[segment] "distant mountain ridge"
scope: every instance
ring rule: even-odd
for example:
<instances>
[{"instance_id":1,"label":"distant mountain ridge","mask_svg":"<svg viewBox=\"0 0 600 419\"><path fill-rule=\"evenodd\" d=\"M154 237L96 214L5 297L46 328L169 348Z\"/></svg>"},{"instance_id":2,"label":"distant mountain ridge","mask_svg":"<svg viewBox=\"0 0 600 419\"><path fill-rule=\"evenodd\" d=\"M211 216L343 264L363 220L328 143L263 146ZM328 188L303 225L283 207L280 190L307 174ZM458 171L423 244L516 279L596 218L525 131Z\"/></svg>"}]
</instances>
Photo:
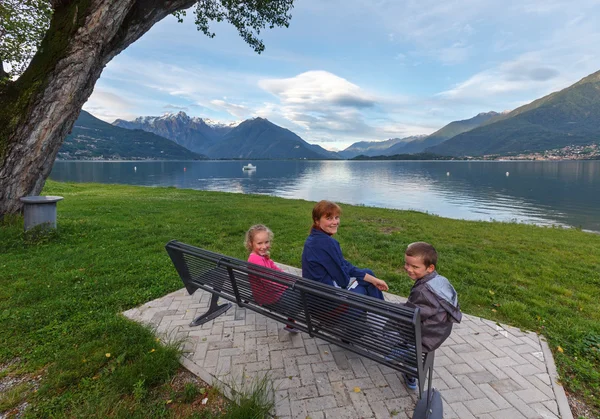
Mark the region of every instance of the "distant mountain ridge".
<instances>
[{"instance_id":1,"label":"distant mountain ridge","mask_svg":"<svg viewBox=\"0 0 600 419\"><path fill-rule=\"evenodd\" d=\"M243 158L266 159L339 159L337 153L328 151L317 145L310 144L291 131L278 126L263 118L254 118L240 122L229 123L225 124L198 117L190 117L182 111L176 114L166 114L159 117L153 116L139 117L132 121L127 121L120 119L114 121L113 125L128 129L140 129L160 135L173 141L193 151L205 154L211 158Z\"/></svg>"},{"instance_id":2,"label":"distant mountain ridge","mask_svg":"<svg viewBox=\"0 0 600 419\"><path fill-rule=\"evenodd\" d=\"M114 120L113 125L127 129L139 129L156 134L171 140L184 147L192 151L199 153L204 153L220 139L238 125L241 122L221 123L210 120L197 117L190 117L183 111L176 113L168 113L161 116L145 116L139 117L132 121L128 121L120 119Z\"/></svg>"},{"instance_id":3,"label":"distant mountain ridge","mask_svg":"<svg viewBox=\"0 0 600 419\"><path fill-rule=\"evenodd\" d=\"M490 112L481 113L470 119L458 121L454 121L446 125L437 131L429 135L421 135L402 138L394 138L389 140L378 142L358 142L338 153L345 158L353 158L360 155L365 156L390 156L408 154L417 154L421 153L426 149L441 143L454 136L475 128L481 125L500 114L491 110Z\"/></svg>"},{"instance_id":4,"label":"distant mountain ridge","mask_svg":"<svg viewBox=\"0 0 600 419\"><path fill-rule=\"evenodd\" d=\"M339 158L336 153L328 151L317 145L309 144L290 130L280 127L264 118L254 118L243 122L233 129L206 151L209 156L218 156L218 158L242 158L265 159L322 159L326 158L335 159Z\"/></svg>"},{"instance_id":5,"label":"distant mountain ridge","mask_svg":"<svg viewBox=\"0 0 600 419\"><path fill-rule=\"evenodd\" d=\"M207 157L191 151L163 137L140 130L130 130L117 127L105 122L82 110L78 118L75 122L71 132L66 138L58 152L57 159L104 159L135 160L139 159L174 160L191 160L206 159Z\"/></svg>"},{"instance_id":6,"label":"distant mountain ridge","mask_svg":"<svg viewBox=\"0 0 600 419\"><path fill-rule=\"evenodd\" d=\"M379 155L386 150L398 143L407 140L407 138L394 138L382 141L362 141L354 143L350 146L343 150L338 152L339 155L344 158L353 158L360 155L371 156Z\"/></svg>"},{"instance_id":7,"label":"distant mountain ridge","mask_svg":"<svg viewBox=\"0 0 600 419\"><path fill-rule=\"evenodd\" d=\"M502 155L548 150L573 145L582 145L600 142L600 70L582 79L571 86L543 97L496 118L472 130L455 136L441 144L426 149L425 151L443 155L464 156Z\"/></svg>"}]
</instances>

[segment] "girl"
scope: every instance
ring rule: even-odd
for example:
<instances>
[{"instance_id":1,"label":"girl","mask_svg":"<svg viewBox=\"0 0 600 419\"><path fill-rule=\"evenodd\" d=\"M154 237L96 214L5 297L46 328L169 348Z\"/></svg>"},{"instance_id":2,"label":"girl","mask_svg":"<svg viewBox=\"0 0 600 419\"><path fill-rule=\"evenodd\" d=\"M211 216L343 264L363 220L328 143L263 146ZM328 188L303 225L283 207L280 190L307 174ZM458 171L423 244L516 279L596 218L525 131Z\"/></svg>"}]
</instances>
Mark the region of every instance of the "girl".
<instances>
[{"instance_id":1,"label":"girl","mask_svg":"<svg viewBox=\"0 0 600 419\"><path fill-rule=\"evenodd\" d=\"M270 258L269 253L273 236L272 231L263 224L258 224L251 227L247 232L245 238L245 246L250 252L248 262L275 270L282 271ZM285 301L291 296L287 295L288 286L268 280L255 275L250 275L249 278L250 285L254 299L258 304L267 308L272 307L279 306L280 310L289 311L290 307ZM285 330L291 333L298 333L299 330L286 324ZM288 318L292 323L294 319Z\"/></svg>"}]
</instances>

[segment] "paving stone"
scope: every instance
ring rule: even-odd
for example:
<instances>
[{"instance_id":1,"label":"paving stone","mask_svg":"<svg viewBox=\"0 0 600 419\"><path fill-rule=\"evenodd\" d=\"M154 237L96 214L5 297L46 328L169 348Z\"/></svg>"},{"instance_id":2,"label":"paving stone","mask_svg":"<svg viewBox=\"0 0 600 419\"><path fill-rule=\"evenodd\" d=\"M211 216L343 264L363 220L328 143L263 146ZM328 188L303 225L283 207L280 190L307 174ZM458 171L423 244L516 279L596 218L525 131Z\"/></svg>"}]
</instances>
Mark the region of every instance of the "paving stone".
<instances>
[{"instance_id":1,"label":"paving stone","mask_svg":"<svg viewBox=\"0 0 600 419\"><path fill-rule=\"evenodd\" d=\"M308 412L306 409L306 401L304 400L293 400L295 401L290 401L291 417L294 419L306 419L308 416Z\"/></svg>"},{"instance_id":2,"label":"paving stone","mask_svg":"<svg viewBox=\"0 0 600 419\"><path fill-rule=\"evenodd\" d=\"M321 411L325 411L337 407L337 403L334 396L323 396L321 397L316 397L312 398L307 402L306 407L308 412Z\"/></svg>"},{"instance_id":3,"label":"paving stone","mask_svg":"<svg viewBox=\"0 0 600 419\"><path fill-rule=\"evenodd\" d=\"M276 390L274 393L275 410L275 414L280 418L292 415L291 414L290 403L289 395L287 390Z\"/></svg>"},{"instance_id":4,"label":"paving stone","mask_svg":"<svg viewBox=\"0 0 600 419\"><path fill-rule=\"evenodd\" d=\"M338 370L338 368L335 362L324 362L320 363L314 364L311 365L313 372L317 373L320 372L329 372Z\"/></svg>"},{"instance_id":5,"label":"paving stone","mask_svg":"<svg viewBox=\"0 0 600 419\"><path fill-rule=\"evenodd\" d=\"M362 377L364 378L359 378L351 380L345 380L344 383L346 386L349 392L353 392L353 390L357 387L362 391L364 390L371 389L375 388L375 386L371 380L370 377Z\"/></svg>"},{"instance_id":6,"label":"paving stone","mask_svg":"<svg viewBox=\"0 0 600 419\"><path fill-rule=\"evenodd\" d=\"M555 395L551 386L551 384L548 384L541 380L536 376L526 376L525 378L531 383L535 386L535 388L543 393L547 398L548 399L553 399Z\"/></svg>"},{"instance_id":7,"label":"paving stone","mask_svg":"<svg viewBox=\"0 0 600 419\"><path fill-rule=\"evenodd\" d=\"M485 395L478 386L471 381L469 377L463 375L459 375L455 377L462 387L475 399L481 398L486 396Z\"/></svg>"},{"instance_id":8,"label":"paving stone","mask_svg":"<svg viewBox=\"0 0 600 419\"><path fill-rule=\"evenodd\" d=\"M348 360L348 361L353 372L355 377L360 378L369 377L369 374L363 364L361 358L352 358Z\"/></svg>"},{"instance_id":9,"label":"paving stone","mask_svg":"<svg viewBox=\"0 0 600 419\"><path fill-rule=\"evenodd\" d=\"M298 368L300 376L301 381L304 386L308 385L315 384L315 377L311 367L310 364L305 364L303 365L298 365Z\"/></svg>"},{"instance_id":10,"label":"paving stone","mask_svg":"<svg viewBox=\"0 0 600 419\"><path fill-rule=\"evenodd\" d=\"M526 402L514 393L509 392L509 393L502 394L504 398L523 415L527 418L541 418L541 415L540 415L528 405L529 401Z\"/></svg>"},{"instance_id":11,"label":"paving stone","mask_svg":"<svg viewBox=\"0 0 600 419\"><path fill-rule=\"evenodd\" d=\"M522 413L512 406L511 408L501 410L494 412L493 411L490 415L495 419L523 419L527 417L522 414Z\"/></svg>"},{"instance_id":12,"label":"paving stone","mask_svg":"<svg viewBox=\"0 0 600 419\"><path fill-rule=\"evenodd\" d=\"M477 384L488 383L493 381L497 381L497 377L488 371L484 371L474 372L466 374L473 383Z\"/></svg>"},{"instance_id":13,"label":"paving stone","mask_svg":"<svg viewBox=\"0 0 600 419\"><path fill-rule=\"evenodd\" d=\"M330 419L336 419L347 418L349 419L360 418L357 413L353 406L347 406L343 407L340 407L329 409L325 412L325 418Z\"/></svg>"},{"instance_id":14,"label":"paving stone","mask_svg":"<svg viewBox=\"0 0 600 419\"><path fill-rule=\"evenodd\" d=\"M307 385L309 386L304 386L296 388L292 388L288 390L288 393L291 400L308 399L313 399L319 397L317 389L315 385ZM316 409L319 410L321 409Z\"/></svg>"},{"instance_id":15,"label":"paving stone","mask_svg":"<svg viewBox=\"0 0 600 419\"><path fill-rule=\"evenodd\" d=\"M450 406L452 409L456 414L458 418L463 419L475 419L475 417L462 402L456 402L454 403L450 403Z\"/></svg>"},{"instance_id":16,"label":"paving stone","mask_svg":"<svg viewBox=\"0 0 600 419\"><path fill-rule=\"evenodd\" d=\"M357 393L355 392L350 392L349 396L355 409L361 418L367 418L374 417L374 414L366 397L362 392Z\"/></svg>"},{"instance_id":17,"label":"paving stone","mask_svg":"<svg viewBox=\"0 0 600 419\"><path fill-rule=\"evenodd\" d=\"M333 390L335 400L338 407L348 406L352 404L346 386L340 381L336 382L331 382L331 386Z\"/></svg>"},{"instance_id":18,"label":"paving stone","mask_svg":"<svg viewBox=\"0 0 600 419\"><path fill-rule=\"evenodd\" d=\"M393 411L394 410L399 412L407 410L414 409L415 405L414 400L409 396L404 397L396 398L389 400L385 400L385 404L389 411Z\"/></svg>"},{"instance_id":19,"label":"paving stone","mask_svg":"<svg viewBox=\"0 0 600 419\"><path fill-rule=\"evenodd\" d=\"M441 393L442 397L446 402L451 404L457 402L463 402L474 399L468 391L461 387L449 389Z\"/></svg>"},{"instance_id":20,"label":"paving stone","mask_svg":"<svg viewBox=\"0 0 600 419\"><path fill-rule=\"evenodd\" d=\"M374 404L378 404L384 400L395 398L394 392L388 387L382 387L384 388L376 387L378 388L367 389L363 390L372 408Z\"/></svg>"},{"instance_id":21,"label":"paving stone","mask_svg":"<svg viewBox=\"0 0 600 419\"><path fill-rule=\"evenodd\" d=\"M541 417L545 419L558 418L558 416L556 415L551 411L542 403L534 403L529 406L538 413Z\"/></svg>"},{"instance_id":22,"label":"paving stone","mask_svg":"<svg viewBox=\"0 0 600 419\"><path fill-rule=\"evenodd\" d=\"M314 373L315 382L319 396L332 395L333 391L331 384L326 373Z\"/></svg>"},{"instance_id":23,"label":"paving stone","mask_svg":"<svg viewBox=\"0 0 600 419\"><path fill-rule=\"evenodd\" d=\"M284 390L293 388L297 388L302 386L302 384L299 378L299 377L286 377L279 379L275 379L273 383L273 387L278 390Z\"/></svg>"},{"instance_id":24,"label":"paving stone","mask_svg":"<svg viewBox=\"0 0 600 419\"><path fill-rule=\"evenodd\" d=\"M542 392L536 388L530 388L523 390L514 392L520 399L528 403L532 403L546 401L550 399L550 398Z\"/></svg>"},{"instance_id":25,"label":"paving stone","mask_svg":"<svg viewBox=\"0 0 600 419\"><path fill-rule=\"evenodd\" d=\"M499 409L505 409L511 407L510 403L505 399L490 385L486 383L483 383L478 386L490 401L491 400Z\"/></svg>"},{"instance_id":26,"label":"paving stone","mask_svg":"<svg viewBox=\"0 0 600 419\"><path fill-rule=\"evenodd\" d=\"M370 406L375 418L380 419L388 419L392 418L390 412L384 404L380 402L376 402L369 400L369 402Z\"/></svg>"},{"instance_id":27,"label":"paving stone","mask_svg":"<svg viewBox=\"0 0 600 419\"><path fill-rule=\"evenodd\" d=\"M454 375L449 372L446 368L447 367L442 367L436 368L434 367L440 379L442 379L450 389L460 387L460 384L454 376Z\"/></svg>"},{"instance_id":28,"label":"paving stone","mask_svg":"<svg viewBox=\"0 0 600 419\"><path fill-rule=\"evenodd\" d=\"M461 363L459 364L452 364L445 366L445 367L449 373L453 375L466 374L474 372L470 365L465 363Z\"/></svg>"},{"instance_id":29,"label":"paving stone","mask_svg":"<svg viewBox=\"0 0 600 419\"><path fill-rule=\"evenodd\" d=\"M505 393L511 392L518 391L524 388L511 379L506 379L490 382L491 387L493 387L498 393L502 395Z\"/></svg>"},{"instance_id":30,"label":"paving stone","mask_svg":"<svg viewBox=\"0 0 600 419\"><path fill-rule=\"evenodd\" d=\"M351 368L345 353L340 351L341 352L335 352L333 353L333 357L338 368L343 370Z\"/></svg>"},{"instance_id":31,"label":"paving stone","mask_svg":"<svg viewBox=\"0 0 600 419\"><path fill-rule=\"evenodd\" d=\"M463 403L472 414L478 417L482 414L492 412L498 410L498 407L491 401L486 397L477 399L464 401Z\"/></svg>"},{"instance_id":32,"label":"paving stone","mask_svg":"<svg viewBox=\"0 0 600 419\"><path fill-rule=\"evenodd\" d=\"M408 392L403 382L396 373L384 375L385 378L388 383L390 388L393 392L396 397L403 397L408 396Z\"/></svg>"},{"instance_id":33,"label":"paving stone","mask_svg":"<svg viewBox=\"0 0 600 419\"><path fill-rule=\"evenodd\" d=\"M355 378L352 370L343 370L335 369L337 370L330 371L328 374L330 381L334 382L336 381L351 380Z\"/></svg>"},{"instance_id":34,"label":"paving stone","mask_svg":"<svg viewBox=\"0 0 600 419\"><path fill-rule=\"evenodd\" d=\"M286 357L284 353L282 351L284 367L287 376L299 376L299 371L298 366L294 357Z\"/></svg>"},{"instance_id":35,"label":"paving stone","mask_svg":"<svg viewBox=\"0 0 600 419\"><path fill-rule=\"evenodd\" d=\"M559 416L559 412L557 402L554 400L551 400L543 402L544 406L553 414L556 416Z\"/></svg>"}]
</instances>

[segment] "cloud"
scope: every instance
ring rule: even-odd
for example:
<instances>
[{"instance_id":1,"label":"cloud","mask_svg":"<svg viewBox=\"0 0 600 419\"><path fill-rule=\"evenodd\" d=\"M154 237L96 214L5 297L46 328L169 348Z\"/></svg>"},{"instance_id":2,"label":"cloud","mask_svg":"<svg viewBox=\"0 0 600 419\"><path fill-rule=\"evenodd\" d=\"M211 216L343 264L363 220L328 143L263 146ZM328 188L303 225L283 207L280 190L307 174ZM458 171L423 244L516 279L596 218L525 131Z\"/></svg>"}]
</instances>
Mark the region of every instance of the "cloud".
<instances>
[{"instance_id":1,"label":"cloud","mask_svg":"<svg viewBox=\"0 0 600 419\"><path fill-rule=\"evenodd\" d=\"M476 74L451 88L438 94L439 97L449 99L468 100L505 95L513 93L538 92L554 87L561 73L551 65L547 65L539 54L525 54L512 61L506 62L495 68L486 70Z\"/></svg>"},{"instance_id":2,"label":"cloud","mask_svg":"<svg viewBox=\"0 0 600 419\"><path fill-rule=\"evenodd\" d=\"M393 114L389 111L395 107L408 106L409 101L402 97L391 98L370 92L343 78L326 71L309 71L290 78L260 80L259 86L276 97L280 103L266 103L256 113L282 125L287 126L290 122L296 127L292 129L309 142L334 143L349 145L351 141L382 140L393 137L413 135L419 133L429 133L435 130L430 127L416 124L405 124L396 117L402 113Z\"/></svg>"},{"instance_id":3,"label":"cloud","mask_svg":"<svg viewBox=\"0 0 600 419\"><path fill-rule=\"evenodd\" d=\"M182 111L187 112L189 111L189 107L185 106L179 106L171 104L170 104L163 106L163 108L166 111Z\"/></svg>"},{"instance_id":4,"label":"cloud","mask_svg":"<svg viewBox=\"0 0 600 419\"><path fill-rule=\"evenodd\" d=\"M265 79L259 81L259 86L265 90L279 97L285 105L295 105L318 104L322 107L328 106L355 107L362 108L376 105L371 97L357 86L340 77L326 71L309 71L292 78L280 79Z\"/></svg>"},{"instance_id":5,"label":"cloud","mask_svg":"<svg viewBox=\"0 0 600 419\"><path fill-rule=\"evenodd\" d=\"M127 119L131 119L137 116L132 113L132 110L135 106L134 102L119 95L112 92L97 88L84 105L83 109L100 119L108 122L112 122L117 119L122 118Z\"/></svg>"},{"instance_id":6,"label":"cloud","mask_svg":"<svg viewBox=\"0 0 600 419\"><path fill-rule=\"evenodd\" d=\"M247 118L253 115L254 112L246 106L233 103L222 100L211 100L210 104L219 109L222 109L226 111L231 115L235 116L237 118Z\"/></svg>"}]
</instances>

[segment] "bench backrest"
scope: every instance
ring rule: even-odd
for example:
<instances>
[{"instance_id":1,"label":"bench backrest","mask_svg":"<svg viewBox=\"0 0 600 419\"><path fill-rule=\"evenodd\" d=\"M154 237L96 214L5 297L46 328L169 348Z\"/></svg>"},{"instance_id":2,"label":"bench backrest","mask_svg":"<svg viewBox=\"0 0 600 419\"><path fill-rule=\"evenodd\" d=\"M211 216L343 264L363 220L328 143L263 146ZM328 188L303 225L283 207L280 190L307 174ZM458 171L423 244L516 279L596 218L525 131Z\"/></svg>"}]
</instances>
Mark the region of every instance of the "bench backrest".
<instances>
[{"instance_id":1,"label":"bench backrest","mask_svg":"<svg viewBox=\"0 0 600 419\"><path fill-rule=\"evenodd\" d=\"M420 382L424 375L423 355L421 347L420 318L419 310L365 296L286 273L274 270L172 240L165 246L189 294L202 289L284 323L290 324L289 317L295 320L294 326L310 335L338 345L400 371L419 377ZM275 284L286 289L285 305L264 305L262 296L256 296L256 280L269 284ZM402 352L402 358L390 358L390 354Z\"/></svg>"}]
</instances>

